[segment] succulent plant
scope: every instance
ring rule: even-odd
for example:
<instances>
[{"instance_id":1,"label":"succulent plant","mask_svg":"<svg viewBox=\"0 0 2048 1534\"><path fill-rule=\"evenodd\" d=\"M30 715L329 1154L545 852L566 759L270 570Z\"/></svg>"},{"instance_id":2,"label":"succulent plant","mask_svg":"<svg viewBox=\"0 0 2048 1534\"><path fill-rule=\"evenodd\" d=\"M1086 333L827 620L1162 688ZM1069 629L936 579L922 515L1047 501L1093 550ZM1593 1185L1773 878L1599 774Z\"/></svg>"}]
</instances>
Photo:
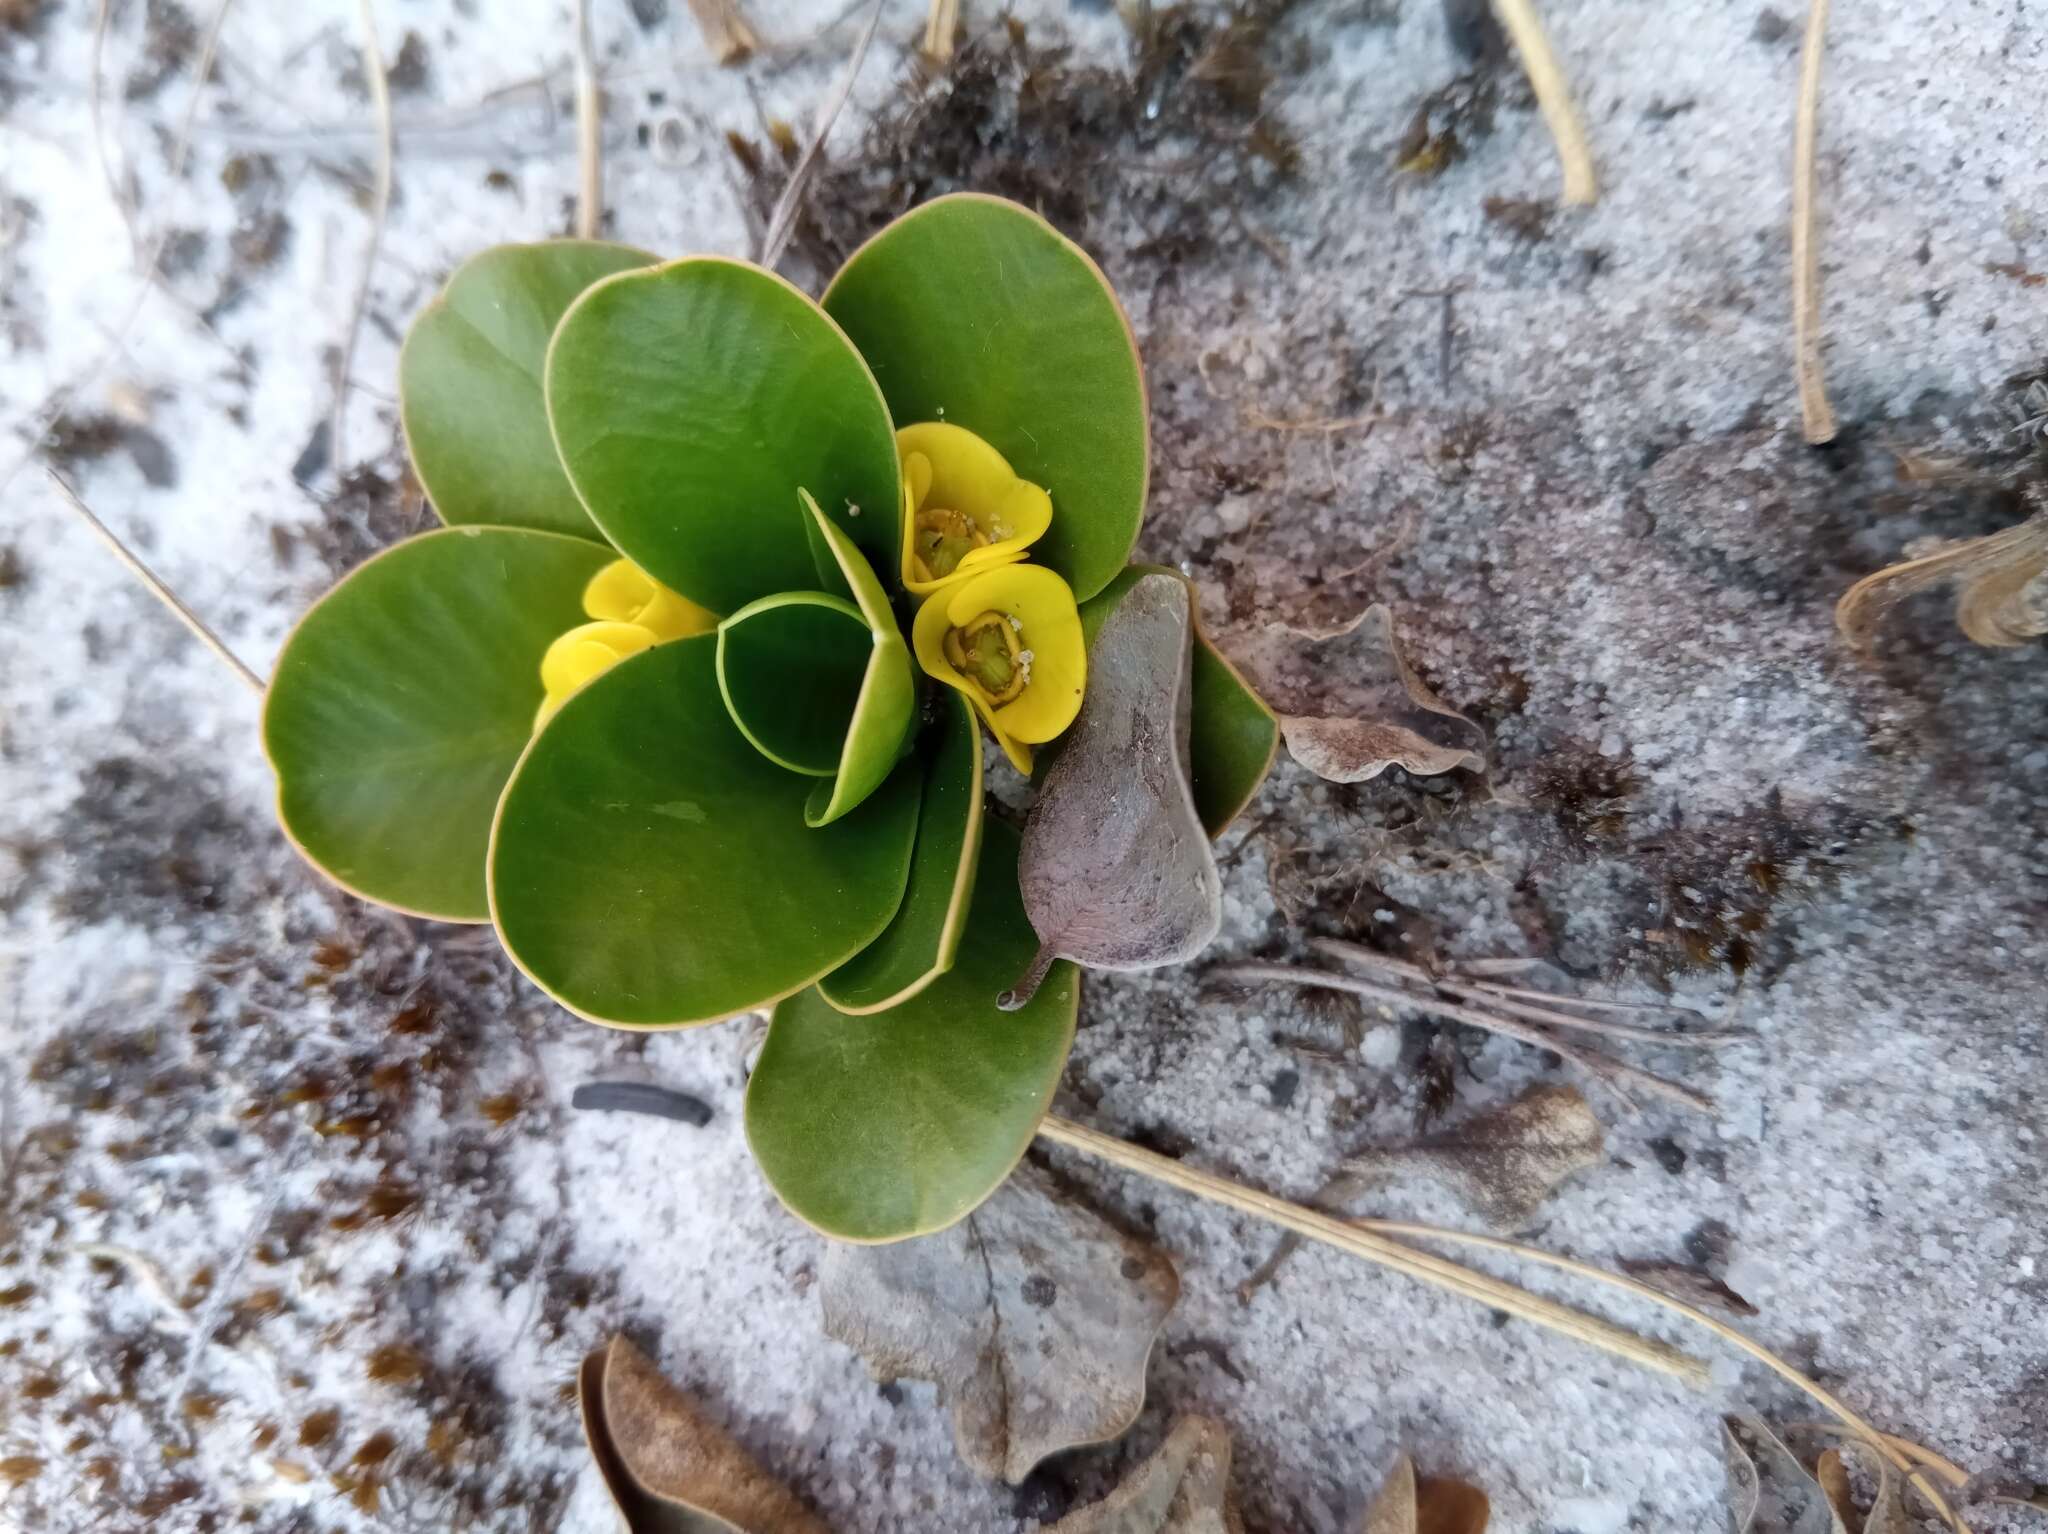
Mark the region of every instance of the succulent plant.
<instances>
[{"instance_id":1,"label":"succulent plant","mask_svg":"<svg viewBox=\"0 0 2048 1534\"><path fill-rule=\"evenodd\" d=\"M831 1235L892 1240L944 1227L985 1199L1020 1157L1050 1099L1074 1032L1079 979L1061 962L1016 1012L996 1005L1038 948L1018 887L1018 832L984 811L982 728L1024 773L1086 705L1090 639L1125 593L1149 475L1146 393L1131 331L1102 274L1078 247L1018 205L968 194L932 201L889 225L850 259L817 303L768 270L716 256L667 261L618 245L573 241L497 247L466 263L413 325L401 358L402 419L414 465L443 527L403 541L358 567L313 607L284 645L262 722L285 831L315 867L358 896L437 921L491 923L517 967L569 1011L620 1028L684 1027L774 1009L747 1101L747 1133L770 1183L794 1212ZM1192 698L1184 767L1206 831L1218 834L1264 777L1277 733L1272 715L1219 656L1197 641L1191 679L1159 677L1164 696Z\"/></svg>"}]
</instances>

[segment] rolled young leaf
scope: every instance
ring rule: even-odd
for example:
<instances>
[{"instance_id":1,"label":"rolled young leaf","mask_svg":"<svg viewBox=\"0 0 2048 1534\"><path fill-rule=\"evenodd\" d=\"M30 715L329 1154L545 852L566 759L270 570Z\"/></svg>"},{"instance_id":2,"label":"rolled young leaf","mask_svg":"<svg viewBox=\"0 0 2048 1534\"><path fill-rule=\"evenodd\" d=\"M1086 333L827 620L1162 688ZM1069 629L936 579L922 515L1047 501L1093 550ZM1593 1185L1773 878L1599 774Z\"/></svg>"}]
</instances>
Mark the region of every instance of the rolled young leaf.
<instances>
[{"instance_id":1,"label":"rolled young leaf","mask_svg":"<svg viewBox=\"0 0 2048 1534\"><path fill-rule=\"evenodd\" d=\"M543 362L556 325L571 303L593 283L616 272L654 265L656 257L634 248L592 241L562 240L489 248L458 268L443 291L414 321L399 357L401 419L414 467L440 519L450 525L484 524L556 531L595 540L602 537L583 509L555 454L542 391Z\"/></svg>"},{"instance_id":2,"label":"rolled young leaf","mask_svg":"<svg viewBox=\"0 0 2048 1534\"><path fill-rule=\"evenodd\" d=\"M818 983L818 993L838 1011L859 1015L884 1011L916 995L952 967L970 910L983 826L982 754L979 732L972 709L960 694L948 691L936 699L939 718L927 727L923 744L926 766L918 830L906 895L896 917L874 943Z\"/></svg>"},{"instance_id":3,"label":"rolled young leaf","mask_svg":"<svg viewBox=\"0 0 2048 1534\"><path fill-rule=\"evenodd\" d=\"M916 671L881 582L854 540L825 514L808 490L799 488L798 497L814 560L821 545L869 628L871 645L857 698L848 720L833 782L815 787L806 806L806 823L822 827L850 812L881 784L906 746L916 721L917 692Z\"/></svg>"},{"instance_id":4,"label":"rolled young leaf","mask_svg":"<svg viewBox=\"0 0 2048 1534\"><path fill-rule=\"evenodd\" d=\"M620 550L656 579L711 610L727 614L764 595L818 586L808 535L789 513L798 487L807 486L878 571L897 569L902 494L893 423L869 368L836 324L802 292L765 270L723 258L695 257L645 271L623 273L591 288L565 313L547 357L545 398L556 445L573 486L596 523Z\"/></svg>"},{"instance_id":5,"label":"rolled young leaf","mask_svg":"<svg viewBox=\"0 0 2048 1534\"><path fill-rule=\"evenodd\" d=\"M1082 601L1101 589L1126 563L1142 518L1149 472L1147 404L1141 366L1128 322L1095 262L1042 218L1013 202L978 194L957 194L929 202L889 224L849 259L828 288L821 303L866 357L898 427L938 421L967 428L993 446L1020 477L1051 492L1052 524L1033 546L1030 557L1060 573Z\"/></svg>"},{"instance_id":6,"label":"rolled young leaf","mask_svg":"<svg viewBox=\"0 0 2048 1534\"><path fill-rule=\"evenodd\" d=\"M264 703L263 746L278 778L278 817L288 837L317 868L353 894L409 913L447 921L480 922L489 919L484 868L495 804L529 738L542 694L540 660L556 636L584 620L580 599L586 582L614 556L598 543L553 533L501 528L460 528L433 531L397 544L355 569L305 615L281 650Z\"/></svg>"},{"instance_id":7,"label":"rolled young leaf","mask_svg":"<svg viewBox=\"0 0 2048 1534\"><path fill-rule=\"evenodd\" d=\"M746 1097L748 1142L772 1188L795 1215L831 1237L860 1242L892 1241L940 1230L965 1216L998 1186L1022 1157L1052 1096L1072 1040L1080 990L1074 967L1060 963L1023 1010L1005 1015L994 1007L994 994L1030 959L1035 941L1017 893L1017 833L1004 823L987 823L970 920L952 970L900 1005L871 1017L850 1017L832 1008L813 988L779 1004Z\"/></svg>"},{"instance_id":8,"label":"rolled young leaf","mask_svg":"<svg viewBox=\"0 0 2048 1534\"><path fill-rule=\"evenodd\" d=\"M1204 635L1191 583L1190 606L1195 626L1191 692L1190 777L1197 810L1211 838L1220 837L1254 795L1272 767L1281 736L1277 716L1226 657ZM1091 651L1102 624L1140 577L1155 573L1184 577L1165 566L1132 564L1080 609L1084 636ZM1049 764L1057 743L1043 760Z\"/></svg>"},{"instance_id":9,"label":"rolled young leaf","mask_svg":"<svg viewBox=\"0 0 2048 1534\"><path fill-rule=\"evenodd\" d=\"M821 593L793 592L758 599L723 621L717 631L717 668L720 691L735 726L770 761L785 770L824 778L836 774L873 648L867 624L854 604Z\"/></svg>"},{"instance_id":10,"label":"rolled young leaf","mask_svg":"<svg viewBox=\"0 0 2048 1534\"><path fill-rule=\"evenodd\" d=\"M631 1026L676 1026L717 1020L789 995L871 943L895 914L904 890L916 826L919 768L908 760L860 808L823 830L806 827L802 810L812 779L782 771L763 759L730 721L718 689L712 635L664 644L622 662L572 697L522 756L500 802L487 865L492 913L505 948L524 972L565 1007L595 1021Z\"/></svg>"}]
</instances>

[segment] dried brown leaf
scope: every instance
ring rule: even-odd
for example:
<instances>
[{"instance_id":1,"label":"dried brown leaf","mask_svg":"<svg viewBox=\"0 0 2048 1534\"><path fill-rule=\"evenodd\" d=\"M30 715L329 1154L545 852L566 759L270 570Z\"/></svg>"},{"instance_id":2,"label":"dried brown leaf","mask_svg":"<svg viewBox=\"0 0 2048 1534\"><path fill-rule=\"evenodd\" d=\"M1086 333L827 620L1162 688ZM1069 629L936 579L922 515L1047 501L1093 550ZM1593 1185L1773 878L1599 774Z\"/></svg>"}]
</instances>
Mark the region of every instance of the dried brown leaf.
<instances>
[{"instance_id":1,"label":"dried brown leaf","mask_svg":"<svg viewBox=\"0 0 2048 1534\"><path fill-rule=\"evenodd\" d=\"M1377 603L1348 623L1332 628L1299 629L1270 624L1233 650L1261 692L1281 710L1282 733L1291 755L1304 767L1331 782L1352 783L1374 778L1393 765L1424 777L1462 769L1481 773L1486 767L1484 729L1435 695L1412 670L1399 643L1390 609Z\"/></svg>"},{"instance_id":2,"label":"dried brown leaf","mask_svg":"<svg viewBox=\"0 0 2048 1534\"><path fill-rule=\"evenodd\" d=\"M1761 1420L1745 1414L1723 1418L1723 1451L1730 1496L1730 1523L1733 1534L1847 1534L1847 1530L1818 1481L1808 1473L1785 1445Z\"/></svg>"},{"instance_id":3,"label":"dried brown leaf","mask_svg":"<svg viewBox=\"0 0 2048 1534\"><path fill-rule=\"evenodd\" d=\"M1221 883L1210 842L1195 807L1187 768L1193 627L1188 584L1162 572L1137 579L1102 626L1090 654L1088 688L1079 716L1048 769L1023 834L1018 874L1025 908L1042 945L1032 968L1000 1002L1007 1009L1027 1002L1055 958L1068 958L1092 968L1131 971L1186 961L1208 946L1221 924Z\"/></svg>"},{"instance_id":4,"label":"dried brown leaf","mask_svg":"<svg viewBox=\"0 0 2048 1534\"><path fill-rule=\"evenodd\" d=\"M631 1534L827 1534L826 1526L769 1476L729 1434L708 1419L631 1343L621 1336L585 1359L577 1381L585 1431L593 1456Z\"/></svg>"},{"instance_id":5,"label":"dried brown leaf","mask_svg":"<svg viewBox=\"0 0 2048 1534\"><path fill-rule=\"evenodd\" d=\"M1350 1158L1341 1169L1343 1196L1406 1173L1419 1173L1444 1185L1487 1220L1506 1229L1523 1225L1567 1177L1600 1161L1604 1143L1601 1127L1583 1095L1571 1087L1538 1085L1508 1104L1477 1115L1463 1124L1402 1147L1373 1148Z\"/></svg>"},{"instance_id":6,"label":"dried brown leaf","mask_svg":"<svg viewBox=\"0 0 2048 1534\"><path fill-rule=\"evenodd\" d=\"M1916 593L1948 584L1958 588L1957 621L1971 641L1989 647L2013 647L2048 631L2048 513L2038 513L2028 521L1980 538L1952 543L1929 554L1892 565L1857 582L1838 602L1835 619L1842 634L1860 648L1868 646L1884 614L1896 603Z\"/></svg>"},{"instance_id":7,"label":"dried brown leaf","mask_svg":"<svg viewBox=\"0 0 2048 1534\"><path fill-rule=\"evenodd\" d=\"M1738 1316L1749 1317L1759 1314L1756 1307L1713 1274L1697 1266L1676 1262L1624 1258L1619 1261L1620 1268L1627 1274L1688 1303L1725 1310Z\"/></svg>"},{"instance_id":8,"label":"dried brown leaf","mask_svg":"<svg viewBox=\"0 0 2048 1534\"><path fill-rule=\"evenodd\" d=\"M941 1233L883 1246L830 1245L819 1281L824 1330L860 1353L878 1378L932 1380L951 1409L955 1442L964 1461L978 1474L1019 1483L1047 1454L1119 1436L1135 1419L1144 1401L1146 1364L1157 1334L1178 1296L1178 1275L1163 1252L1119 1233L1088 1208L1060 1194L1043 1174L1026 1164L967 1219Z\"/></svg>"},{"instance_id":9,"label":"dried brown leaf","mask_svg":"<svg viewBox=\"0 0 2048 1534\"><path fill-rule=\"evenodd\" d=\"M1846 1439L1840 1446L1823 1451L1816 1464L1815 1476L1842 1525L1856 1534L1913 1534L1914 1526L1906 1509L1902 1478L1896 1475L1891 1465L1862 1442ZM1853 1495L1850 1460L1860 1461L1866 1468L1875 1490L1869 1510L1859 1508Z\"/></svg>"},{"instance_id":10,"label":"dried brown leaf","mask_svg":"<svg viewBox=\"0 0 2048 1534\"><path fill-rule=\"evenodd\" d=\"M1490 1520L1490 1501L1484 1491L1454 1479L1419 1477L1408 1454L1401 1452L1366 1517L1360 1534L1484 1534Z\"/></svg>"},{"instance_id":11,"label":"dried brown leaf","mask_svg":"<svg viewBox=\"0 0 2048 1534\"><path fill-rule=\"evenodd\" d=\"M1232 1443L1228 1430L1218 1421L1199 1415L1179 1417L1159 1449L1135 1469L1105 1500L1066 1516L1045 1534L1243 1534L1243 1527L1229 1488Z\"/></svg>"}]
</instances>

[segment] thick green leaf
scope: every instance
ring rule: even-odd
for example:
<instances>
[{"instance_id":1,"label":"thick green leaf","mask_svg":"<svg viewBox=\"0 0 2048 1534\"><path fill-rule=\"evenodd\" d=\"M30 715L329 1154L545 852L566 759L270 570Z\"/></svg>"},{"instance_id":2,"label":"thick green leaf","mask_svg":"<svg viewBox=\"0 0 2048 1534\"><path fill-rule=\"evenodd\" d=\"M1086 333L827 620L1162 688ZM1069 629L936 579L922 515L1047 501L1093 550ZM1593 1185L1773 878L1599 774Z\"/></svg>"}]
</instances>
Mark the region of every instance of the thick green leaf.
<instances>
[{"instance_id":1,"label":"thick green leaf","mask_svg":"<svg viewBox=\"0 0 2048 1534\"><path fill-rule=\"evenodd\" d=\"M398 544L355 569L308 612L283 646L266 695L263 744L277 776L279 817L286 834L316 867L354 894L413 914L449 921L487 921L484 863L496 800L529 738L541 698L540 659L557 634L586 620L579 601L588 579L614 555L588 540L519 529L461 528L433 531Z\"/></svg>"},{"instance_id":2,"label":"thick green leaf","mask_svg":"<svg viewBox=\"0 0 2048 1534\"><path fill-rule=\"evenodd\" d=\"M917 839L905 899L894 920L874 943L818 983L818 992L839 1012L862 1015L883 1011L911 998L952 967L969 912L981 842L983 810L982 751L976 718L963 695L948 689L936 700L940 716L927 728L923 744L926 767Z\"/></svg>"},{"instance_id":3,"label":"thick green leaf","mask_svg":"<svg viewBox=\"0 0 2048 1534\"><path fill-rule=\"evenodd\" d=\"M717 669L721 693L734 724L766 758L787 770L823 778L836 775L873 649L867 622L852 603L817 592L792 592L759 599L722 621L717 632Z\"/></svg>"},{"instance_id":4,"label":"thick green leaf","mask_svg":"<svg viewBox=\"0 0 2048 1534\"><path fill-rule=\"evenodd\" d=\"M729 613L760 596L818 585L807 533L788 513L800 485L809 487L878 569L897 570L902 494L892 421L868 367L836 324L798 290L765 270L723 258L699 257L613 278L590 289L563 317L547 359L547 405L562 463L591 517L620 550L659 580L715 612Z\"/></svg>"},{"instance_id":5,"label":"thick green leaf","mask_svg":"<svg viewBox=\"0 0 2048 1534\"><path fill-rule=\"evenodd\" d=\"M563 1005L593 1020L629 1026L671 1026L716 1020L788 995L844 962L882 932L901 904L915 833L920 773L912 759L856 811L822 831L805 827L802 809L811 781L768 764L731 723L719 693L712 635L664 644L622 662L573 696L518 762L500 804L488 861L491 908L501 939L519 967Z\"/></svg>"},{"instance_id":6,"label":"thick green leaf","mask_svg":"<svg viewBox=\"0 0 2048 1534\"><path fill-rule=\"evenodd\" d=\"M973 193L938 198L893 222L852 256L821 300L873 368L898 427L939 419L975 432L1000 451L1019 475L1049 490L1055 511L1050 529L1032 548L1031 557L1062 574L1082 600L1100 590L1127 561L1143 514L1148 476L1147 406L1140 362L1127 320L1101 272L1087 255L1040 217L1014 203Z\"/></svg>"},{"instance_id":7,"label":"thick green leaf","mask_svg":"<svg viewBox=\"0 0 2048 1534\"><path fill-rule=\"evenodd\" d=\"M970 1212L1004 1180L1031 1140L1049 1103L1072 1041L1079 995L1079 973L1059 963L1031 1003L1015 1013L998 1012L994 997L1030 960L1037 942L1024 915L1017 885L1018 833L999 821L986 826L969 926L952 969L909 1000L872 1017L850 1017L834 1009L812 988L779 1004L748 1090L746 1118L750 1145L772 1188L795 1215L833 1238L863 1242L894 1241L944 1228Z\"/></svg>"},{"instance_id":8,"label":"thick green leaf","mask_svg":"<svg viewBox=\"0 0 2048 1534\"><path fill-rule=\"evenodd\" d=\"M1210 644L1200 626L1198 603L1192 667L1190 751L1191 785L1199 816L1212 839L1221 835L1249 801L1270 770L1280 738L1277 717L1223 655ZM1080 606L1084 637L1091 650L1102 624L1140 576L1152 573L1180 574L1163 566L1131 564L1099 594Z\"/></svg>"},{"instance_id":9,"label":"thick green leaf","mask_svg":"<svg viewBox=\"0 0 2048 1534\"><path fill-rule=\"evenodd\" d=\"M565 240L488 249L458 268L441 294L414 320L400 358L401 418L415 468L439 516L448 524L485 524L557 531L595 540L600 537L563 472L549 431L542 385L544 359L556 324L573 301L593 283L616 272L653 265L656 257L630 247L589 241Z\"/></svg>"},{"instance_id":10,"label":"thick green leaf","mask_svg":"<svg viewBox=\"0 0 2048 1534\"><path fill-rule=\"evenodd\" d=\"M844 733L844 744L833 783L815 788L806 809L807 822L815 826L827 825L855 807L885 779L914 729L917 700L917 671L877 575L849 536L825 515L808 490L799 489L799 498L811 537L814 559L820 545L828 552L840 582L850 591L871 632L871 649L859 695Z\"/></svg>"}]
</instances>

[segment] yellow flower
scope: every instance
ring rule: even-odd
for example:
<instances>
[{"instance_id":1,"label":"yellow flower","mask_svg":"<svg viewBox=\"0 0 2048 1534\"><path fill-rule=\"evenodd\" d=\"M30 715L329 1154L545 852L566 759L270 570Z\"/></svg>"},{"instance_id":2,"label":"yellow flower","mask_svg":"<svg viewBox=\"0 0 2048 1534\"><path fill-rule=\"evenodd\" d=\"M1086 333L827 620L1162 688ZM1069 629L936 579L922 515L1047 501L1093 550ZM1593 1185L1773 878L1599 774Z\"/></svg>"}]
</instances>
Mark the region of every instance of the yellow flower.
<instances>
[{"instance_id":1,"label":"yellow flower","mask_svg":"<svg viewBox=\"0 0 2048 1534\"><path fill-rule=\"evenodd\" d=\"M533 727L538 732L573 694L620 661L662 642L714 631L717 616L657 582L629 560L619 559L601 569L587 584L582 597L583 609L594 621L568 630L552 643L542 659L541 676L545 693Z\"/></svg>"},{"instance_id":2,"label":"yellow flower","mask_svg":"<svg viewBox=\"0 0 2048 1534\"><path fill-rule=\"evenodd\" d=\"M971 572L1020 561L1029 545L1045 532L1052 519L1051 498L1042 487L1020 478L997 450L971 431L941 421L905 427L896 433L905 491L902 577L907 590L923 596Z\"/></svg>"},{"instance_id":3,"label":"yellow flower","mask_svg":"<svg viewBox=\"0 0 2048 1534\"><path fill-rule=\"evenodd\" d=\"M1017 771L1029 774L1032 761L1030 746L1052 740L1074 722L1085 688L1086 656L1081 623L1071 590L1057 573L1039 566L1012 563L965 574L928 597L914 618L912 638L914 650L926 674L965 693Z\"/></svg>"}]
</instances>

